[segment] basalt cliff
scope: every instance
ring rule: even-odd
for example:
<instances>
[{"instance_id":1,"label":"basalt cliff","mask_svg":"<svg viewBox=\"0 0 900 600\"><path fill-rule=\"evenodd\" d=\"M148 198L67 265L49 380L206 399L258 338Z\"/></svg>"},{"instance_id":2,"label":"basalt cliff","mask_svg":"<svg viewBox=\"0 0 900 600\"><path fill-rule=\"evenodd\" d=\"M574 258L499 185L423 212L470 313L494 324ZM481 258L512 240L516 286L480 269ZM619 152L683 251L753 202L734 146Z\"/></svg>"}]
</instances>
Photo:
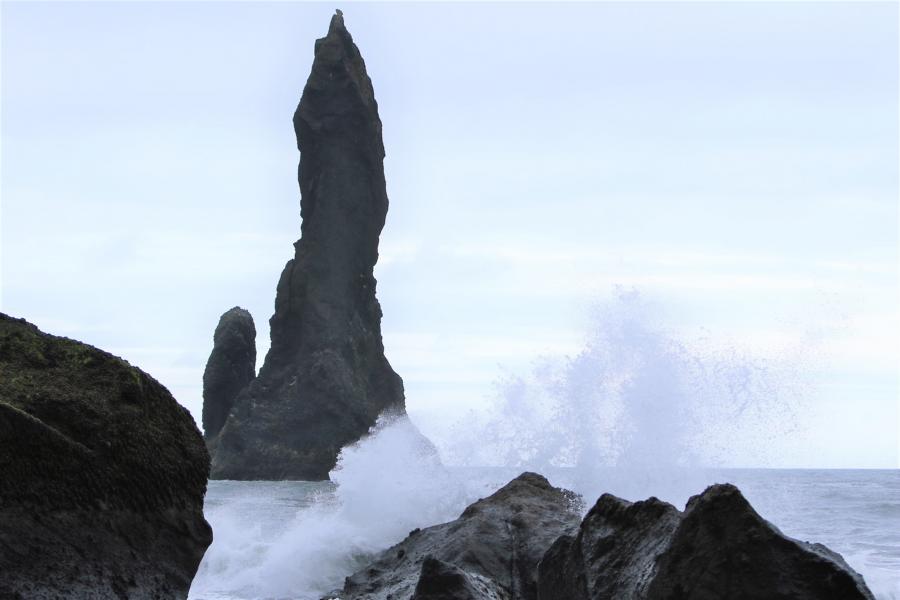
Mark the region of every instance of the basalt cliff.
<instances>
[{"instance_id":1,"label":"basalt cliff","mask_svg":"<svg viewBox=\"0 0 900 600\"><path fill-rule=\"evenodd\" d=\"M364 436L382 412L405 414L403 384L385 357L380 325L382 312L375 295L376 283L373 272L378 256L378 244L388 208L383 162L382 126L373 89L362 58L338 11L331 21L327 36L315 42L314 63L292 123L301 155L299 171L302 226L293 259L286 264L277 287L274 315L270 318L271 346L259 374L231 401L223 423L205 431L212 458L212 477L222 479L326 479L342 447ZM203 414L215 414L221 407L206 406Z\"/></svg>"}]
</instances>

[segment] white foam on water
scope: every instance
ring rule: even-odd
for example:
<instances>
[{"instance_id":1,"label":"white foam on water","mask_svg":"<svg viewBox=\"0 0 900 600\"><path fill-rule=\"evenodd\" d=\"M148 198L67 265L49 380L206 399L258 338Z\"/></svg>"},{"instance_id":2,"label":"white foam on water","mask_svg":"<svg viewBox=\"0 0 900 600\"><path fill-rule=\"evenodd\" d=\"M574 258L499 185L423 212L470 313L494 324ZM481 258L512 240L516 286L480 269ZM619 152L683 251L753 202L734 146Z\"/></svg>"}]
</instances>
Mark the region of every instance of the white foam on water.
<instances>
[{"instance_id":1,"label":"white foam on water","mask_svg":"<svg viewBox=\"0 0 900 600\"><path fill-rule=\"evenodd\" d=\"M342 584L344 577L361 567L370 555L401 540L413 529L456 518L478 491L478 487L459 479L443 467L433 446L422 437L406 417L383 417L368 437L344 449L331 476L336 486L331 491L324 485L311 505L298 507L293 515L270 525L278 531L264 531L255 518L246 518L241 501L207 512L215 527L215 542L208 550L192 587L190 597L197 599L228 598L285 598L318 599Z\"/></svg>"}]
</instances>

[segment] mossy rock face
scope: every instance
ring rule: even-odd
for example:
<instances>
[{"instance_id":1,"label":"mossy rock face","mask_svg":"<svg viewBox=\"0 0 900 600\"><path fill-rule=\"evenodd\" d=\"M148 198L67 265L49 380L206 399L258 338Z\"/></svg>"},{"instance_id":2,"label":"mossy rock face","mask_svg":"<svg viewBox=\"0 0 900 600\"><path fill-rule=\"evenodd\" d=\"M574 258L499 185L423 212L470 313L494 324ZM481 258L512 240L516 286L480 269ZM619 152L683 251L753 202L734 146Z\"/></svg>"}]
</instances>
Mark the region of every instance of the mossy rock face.
<instances>
[{"instance_id":1,"label":"mossy rock face","mask_svg":"<svg viewBox=\"0 0 900 600\"><path fill-rule=\"evenodd\" d=\"M191 415L153 378L118 357L77 341L46 334L23 320L0 314L0 567L0 597L71 597L73 590L99 597L184 597L212 535L202 511L209 469L209 455Z\"/></svg>"}]
</instances>

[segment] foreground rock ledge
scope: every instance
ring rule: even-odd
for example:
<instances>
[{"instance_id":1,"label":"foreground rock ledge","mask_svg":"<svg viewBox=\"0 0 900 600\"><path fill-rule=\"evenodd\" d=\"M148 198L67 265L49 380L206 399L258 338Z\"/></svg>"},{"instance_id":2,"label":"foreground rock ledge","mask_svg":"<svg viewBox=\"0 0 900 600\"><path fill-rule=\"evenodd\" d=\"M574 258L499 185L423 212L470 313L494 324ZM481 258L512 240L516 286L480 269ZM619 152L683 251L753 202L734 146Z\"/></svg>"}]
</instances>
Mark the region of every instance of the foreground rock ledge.
<instances>
[{"instance_id":1,"label":"foreground rock ledge","mask_svg":"<svg viewBox=\"0 0 900 600\"><path fill-rule=\"evenodd\" d=\"M378 257L378 244L388 208L383 162L382 127L371 83L364 62L338 11L331 21L327 36L316 41L314 62L293 122L301 157L299 176L302 221L301 238L295 245L295 255L284 268L277 289L274 314L271 319L271 348L257 378L236 398L220 432L208 439L213 454L212 477L223 479L327 479L341 449L364 436L382 413L405 414L403 383L385 358L380 325L382 313L375 294L376 282L372 272Z\"/></svg>"},{"instance_id":2,"label":"foreground rock ledge","mask_svg":"<svg viewBox=\"0 0 900 600\"><path fill-rule=\"evenodd\" d=\"M327 597L345 600L717 600L852 600L873 598L862 579L837 554L820 545L789 539L757 514L734 485L714 485L690 500L684 513L657 498L631 503L610 495L602 496L579 524L574 494L551 486L542 476L526 472L486 499L469 506L457 520L411 533L403 542L377 555L369 565L347 578L343 589Z\"/></svg>"},{"instance_id":3,"label":"foreground rock ledge","mask_svg":"<svg viewBox=\"0 0 900 600\"><path fill-rule=\"evenodd\" d=\"M547 552L539 567L539 599L544 600L594 600L606 598L715 600L719 599L756 600L871 599L872 595L859 575L852 570L838 554L819 544L811 544L789 538L757 514L735 486L726 484L712 486L690 499L684 512L654 498L641 502L630 503L610 495L602 496L584 519L576 536L562 536Z\"/></svg>"},{"instance_id":4,"label":"foreground rock ledge","mask_svg":"<svg viewBox=\"0 0 900 600\"><path fill-rule=\"evenodd\" d=\"M184 598L213 534L202 513L210 459L191 415L152 377L113 355L79 342L46 334L27 322L0 314L0 598L42 599L51 598L117 598L121 599Z\"/></svg>"},{"instance_id":5,"label":"foreground rock ledge","mask_svg":"<svg viewBox=\"0 0 900 600\"><path fill-rule=\"evenodd\" d=\"M465 598L535 598L537 565L546 550L559 536L576 530L579 521L577 497L573 493L551 486L544 477L533 473L524 473L490 496L467 507L458 520L413 532L402 542L378 555L370 565L347 578L343 591L338 596L345 600L377 600Z\"/></svg>"}]
</instances>

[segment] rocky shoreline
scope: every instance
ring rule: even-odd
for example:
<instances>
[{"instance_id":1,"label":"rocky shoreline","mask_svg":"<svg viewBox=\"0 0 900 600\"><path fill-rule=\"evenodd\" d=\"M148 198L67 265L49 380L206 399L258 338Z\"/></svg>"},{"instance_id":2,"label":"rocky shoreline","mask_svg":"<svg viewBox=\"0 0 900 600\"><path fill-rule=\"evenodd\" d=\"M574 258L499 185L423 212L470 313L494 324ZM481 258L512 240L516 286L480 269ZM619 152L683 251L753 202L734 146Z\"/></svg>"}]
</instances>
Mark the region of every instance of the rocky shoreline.
<instances>
[{"instance_id":1,"label":"rocky shoreline","mask_svg":"<svg viewBox=\"0 0 900 600\"><path fill-rule=\"evenodd\" d=\"M325 598L344 600L572 600L630 599L641 600L764 600L873 600L861 576L850 568L840 555L819 544L803 542L784 536L775 526L762 519L732 484L716 484L690 499L684 512L655 498L632 503L609 494L601 496L583 519L579 518L577 495L552 486L541 474L524 473L489 497L473 503L454 521L411 532L407 538L377 555L369 564L347 578L343 587Z\"/></svg>"},{"instance_id":2,"label":"rocky shoreline","mask_svg":"<svg viewBox=\"0 0 900 600\"><path fill-rule=\"evenodd\" d=\"M365 436L381 414L405 414L403 383L385 358L374 269L388 206L383 167L384 149L377 105L365 65L338 11L325 38L316 41L313 67L293 122L302 156L300 172L302 234L278 284L271 326L272 345L259 375L255 374L255 326L248 311L235 307L221 317L204 377L203 438L191 416L157 380L121 359L87 344L47 334L25 321L0 314L0 597L20 600L61 598L184 599L213 535L202 511L208 479L327 479L341 449ZM534 473L523 473L488 497L471 504L453 521L411 531L405 539L376 555L327 598L342 600L873 600L872 592L841 556L822 545L791 539L758 515L734 485L713 485L690 499L683 511L655 498L632 503L605 493L582 518L583 499Z\"/></svg>"}]
</instances>

